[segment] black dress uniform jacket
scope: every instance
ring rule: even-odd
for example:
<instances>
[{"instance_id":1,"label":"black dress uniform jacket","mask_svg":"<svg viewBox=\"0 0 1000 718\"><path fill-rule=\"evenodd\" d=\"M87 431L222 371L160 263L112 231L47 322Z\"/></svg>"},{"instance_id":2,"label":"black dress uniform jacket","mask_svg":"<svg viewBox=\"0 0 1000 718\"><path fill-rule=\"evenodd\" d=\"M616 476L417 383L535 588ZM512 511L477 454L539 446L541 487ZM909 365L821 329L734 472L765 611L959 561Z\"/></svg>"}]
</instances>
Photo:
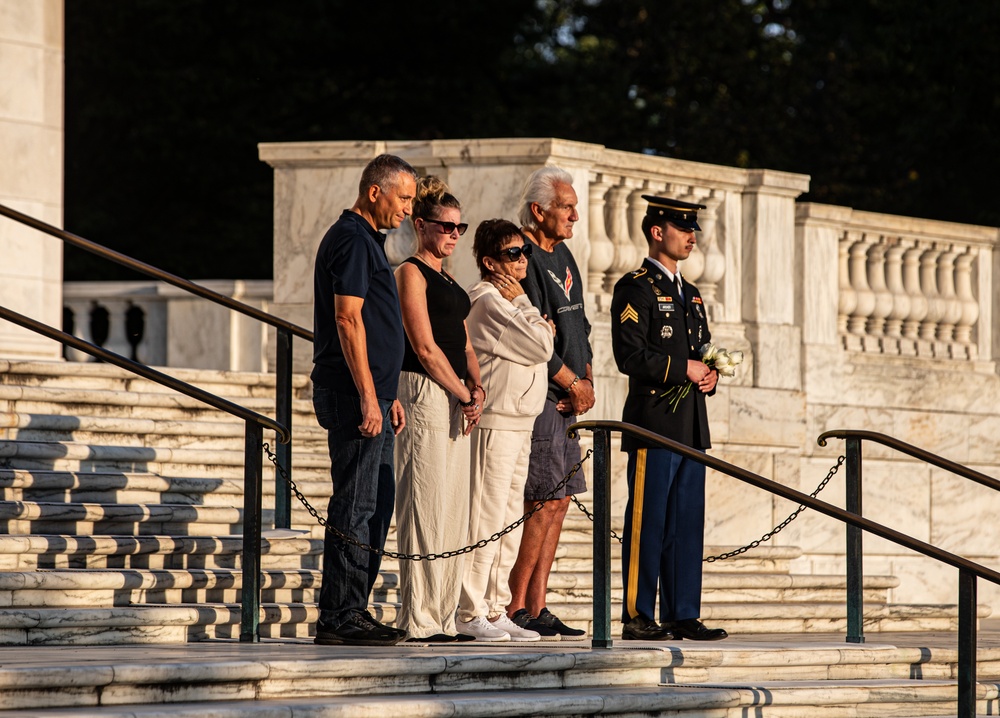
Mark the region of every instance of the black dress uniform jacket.
<instances>
[{"instance_id":1,"label":"black dress uniform jacket","mask_svg":"<svg viewBox=\"0 0 1000 718\"><path fill-rule=\"evenodd\" d=\"M672 387L681 387L687 383L687 361L701 359L700 348L711 340L705 308L697 288L683 280L684 301L678 295L676 287L658 267L647 259L640 268L623 276L614 287L611 311L611 331L614 356L619 370L630 378L622 420L698 449L707 449L711 446L705 399L706 395L693 386L673 413L669 398L661 396ZM623 435L622 448L626 451L652 447L638 439Z\"/></svg>"}]
</instances>

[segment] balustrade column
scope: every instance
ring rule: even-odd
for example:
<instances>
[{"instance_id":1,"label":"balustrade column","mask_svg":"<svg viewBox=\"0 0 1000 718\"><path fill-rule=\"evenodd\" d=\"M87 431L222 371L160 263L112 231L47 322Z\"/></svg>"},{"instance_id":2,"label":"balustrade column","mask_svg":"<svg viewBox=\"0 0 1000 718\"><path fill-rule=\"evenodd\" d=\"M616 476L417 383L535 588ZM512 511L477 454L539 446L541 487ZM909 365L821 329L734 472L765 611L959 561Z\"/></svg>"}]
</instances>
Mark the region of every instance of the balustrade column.
<instances>
[{"instance_id":1,"label":"balustrade column","mask_svg":"<svg viewBox=\"0 0 1000 718\"><path fill-rule=\"evenodd\" d=\"M977 260L977 252L970 247L956 259L955 282L956 295L962 307L962 312L955 328L955 340L965 348L965 356L970 359L975 359L978 355L978 347L973 341L973 328L979 318L980 310L979 303L974 294L972 281L973 277L973 266Z\"/></svg>"},{"instance_id":2,"label":"balustrade column","mask_svg":"<svg viewBox=\"0 0 1000 718\"><path fill-rule=\"evenodd\" d=\"M944 303L944 311L937 329L937 339L947 345L946 351L948 356L954 356L950 346L954 339L954 329L962 314L962 306L956 295L954 273L957 254L952 247L942 253L939 259L937 268L938 286L939 293Z\"/></svg>"},{"instance_id":3,"label":"balustrade column","mask_svg":"<svg viewBox=\"0 0 1000 718\"><path fill-rule=\"evenodd\" d=\"M907 248L895 238L885 253L885 269L886 287L891 295L892 308L886 319L885 328L886 342L891 344L893 353L903 354L912 353L905 350L908 342L902 341L902 325L910 311L910 298L905 287L903 275L903 256Z\"/></svg>"},{"instance_id":4,"label":"balustrade column","mask_svg":"<svg viewBox=\"0 0 1000 718\"><path fill-rule=\"evenodd\" d=\"M642 194L657 194L650 189L648 181L643 183L642 187L633 190L628 196L627 224L629 233L635 246L636 258L637 262L641 262L649 254L649 245L642 231L642 222L647 212L648 202L642 198Z\"/></svg>"},{"instance_id":5,"label":"balustrade column","mask_svg":"<svg viewBox=\"0 0 1000 718\"><path fill-rule=\"evenodd\" d=\"M634 269L638 266L638 259L636 255L636 248L628 232L627 217L627 200L630 190L627 186L619 185L611 188L608 193L607 214L607 226L609 236L614 246L614 258L609 269L605 287L606 292L611 292L618 279L625 273Z\"/></svg>"},{"instance_id":6,"label":"balustrade column","mask_svg":"<svg viewBox=\"0 0 1000 718\"><path fill-rule=\"evenodd\" d=\"M838 242L838 276L839 280L837 328L838 335L843 337L846 344L848 329L848 320L857 307L857 293L851 284L850 279L849 253L854 239L850 233L845 232Z\"/></svg>"},{"instance_id":7,"label":"balustrade column","mask_svg":"<svg viewBox=\"0 0 1000 718\"><path fill-rule=\"evenodd\" d=\"M859 350L865 348L864 338L868 319L874 309L876 301L875 295L868 286L867 267L869 246L863 235L852 244L849 251L849 278L857 298L856 305L848 320L847 327L849 334L850 344L849 348Z\"/></svg>"},{"instance_id":8,"label":"balustrade column","mask_svg":"<svg viewBox=\"0 0 1000 718\"><path fill-rule=\"evenodd\" d=\"M944 315L945 311L945 303L939 294L937 284L937 265L941 250L935 247L930 247L922 253L920 261L921 288L924 295L927 299L927 312L920 325L918 354L930 356L935 354L935 344L938 324Z\"/></svg>"},{"instance_id":9,"label":"balustrade column","mask_svg":"<svg viewBox=\"0 0 1000 718\"><path fill-rule=\"evenodd\" d=\"M866 338L866 348L878 348L885 352L885 344L883 337L885 321L892 309L892 295L886 286L885 263L886 244L881 239L872 245L867 254L866 273L869 287L873 295L874 299L872 310L865 324Z\"/></svg>"},{"instance_id":10,"label":"balustrade column","mask_svg":"<svg viewBox=\"0 0 1000 718\"><path fill-rule=\"evenodd\" d=\"M90 316L91 302L84 300L64 300L64 312L68 311L72 318L72 330L65 326L66 331L76 337L88 342L93 342L90 329ZM90 355L67 345L64 349L64 357L70 361L81 362L94 361Z\"/></svg>"},{"instance_id":11,"label":"balustrade column","mask_svg":"<svg viewBox=\"0 0 1000 718\"><path fill-rule=\"evenodd\" d=\"M902 324L902 336L907 340L905 346L901 341L901 352L912 356L918 353L917 345L921 323L928 312L928 301L922 290L921 285L920 269L923 250L920 246L913 246L905 251L903 255L903 284L909 298L909 311Z\"/></svg>"},{"instance_id":12,"label":"balustrade column","mask_svg":"<svg viewBox=\"0 0 1000 718\"><path fill-rule=\"evenodd\" d=\"M703 228L698 237L698 243L701 247L704 260L703 268L698 283L698 287L711 315L718 314L719 298L719 285L725 273L725 256L720 247L721 242L718 230L718 211L723 199L715 196L713 191L712 196L703 198L699 201L707 207L699 213L699 225Z\"/></svg>"},{"instance_id":13,"label":"balustrade column","mask_svg":"<svg viewBox=\"0 0 1000 718\"><path fill-rule=\"evenodd\" d=\"M588 285L593 293L600 293L605 285L611 278L606 275L614 260L615 248L607 233L605 211L606 203L605 196L611 185L603 180L603 175L597 175L597 181L589 182L589 231L590 255L588 261Z\"/></svg>"}]
</instances>

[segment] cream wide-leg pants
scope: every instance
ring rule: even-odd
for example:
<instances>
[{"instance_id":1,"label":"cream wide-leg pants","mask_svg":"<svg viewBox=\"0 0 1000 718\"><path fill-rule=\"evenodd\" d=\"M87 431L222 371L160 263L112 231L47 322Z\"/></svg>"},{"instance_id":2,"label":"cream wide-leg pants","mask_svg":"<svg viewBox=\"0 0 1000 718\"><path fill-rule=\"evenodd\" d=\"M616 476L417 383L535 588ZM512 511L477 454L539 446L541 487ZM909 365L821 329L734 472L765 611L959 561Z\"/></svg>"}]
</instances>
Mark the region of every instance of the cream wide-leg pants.
<instances>
[{"instance_id":1,"label":"cream wide-leg pants","mask_svg":"<svg viewBox=\"0 0 1000 718\"><path fill-rule=\"evenodd\" d=\"M477 428L472 431L472 480L470 501L469 544L486 539L518 520L524 514L524 491L531 445L531 430L515 431ZM477 549L466 559L458 615L459 620L468 621L477 616L504 614L511 599L508 578L517 556L522 530L519 526L499 539Z\"/></svg>"},{"instance_id":2,"label":"cream wide-leg pants","mask_svg":"<svg viewBox=\"0 0 1000 718\"><path fill-rule=\"evenodd\" d=\"M405 412L406 426L395 440L394 457L396 480L396 528L399 552L410 554L434 554L467 546L469 520L470 470L469 437L462 435L463 415L456 401L427 375L403 371L400 376L398 398ZM455 634L455 614L461 586L463 555L451 558L415 561L399 560L401 609L396 625L415 638L424 638L437 634Z\"/></svg>"}]
</instances>

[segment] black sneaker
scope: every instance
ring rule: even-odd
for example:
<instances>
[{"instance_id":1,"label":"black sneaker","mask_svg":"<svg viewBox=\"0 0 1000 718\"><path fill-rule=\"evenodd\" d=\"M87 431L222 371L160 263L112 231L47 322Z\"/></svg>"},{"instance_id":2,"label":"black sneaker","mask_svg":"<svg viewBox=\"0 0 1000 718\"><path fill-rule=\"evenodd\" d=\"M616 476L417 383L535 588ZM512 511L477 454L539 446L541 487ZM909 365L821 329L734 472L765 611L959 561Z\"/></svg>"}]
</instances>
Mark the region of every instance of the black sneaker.
<instances>
[{"instance_id":1,"label":"black sneaker","mask_svg":"<svg viewBox=\"0 0 1000 718\"><path fill-rule=\"evenodd\" d=\"M512 622L521 628L528 630L536 631L544 640L560 640L561 636L555 628L540 623L537 618L531 615L526 609L522 608L517 610L511 618Z\"/></svg>"},{"instance_id":2,"label":"black sneaker","mask_svg":"<svg viewBox=\"0 0 1000 718\"><path fill-rule=\"evenodd\" d=\"M314 643L322 645L350 645L387 646L396 644L405 637L405 632L381 624L376 621L366 612L352 612L344 623L335 629L330 629L318 623Z\"/></svg>"},{"instance_id":3,"label":"black sneaker","mask_svg":"<svg viewBox=\"0 0 1000 718\"><path fill-rule=\"evenodd\" d=\"M546 608L543 608L534 622L535 623L549 628L556 631L560 636L562 640L582 640L586 633L584 630L572 628L566 625ZM540 630L533 625L531 627L531 630Z\"/></svg>"}]
</instances>

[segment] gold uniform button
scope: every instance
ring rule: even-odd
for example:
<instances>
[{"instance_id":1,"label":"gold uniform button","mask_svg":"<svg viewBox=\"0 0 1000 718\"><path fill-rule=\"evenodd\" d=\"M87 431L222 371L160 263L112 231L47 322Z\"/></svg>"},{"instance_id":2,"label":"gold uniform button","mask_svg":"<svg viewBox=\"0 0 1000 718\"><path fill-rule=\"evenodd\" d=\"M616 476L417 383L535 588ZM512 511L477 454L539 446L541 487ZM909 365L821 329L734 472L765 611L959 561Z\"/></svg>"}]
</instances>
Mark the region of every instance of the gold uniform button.
<instances>
[{"instance_id":1,"label":"gold uniform button","mask_svg":"<svg viewBox=\"0 0 1000 718\"><path fill-rule=\"evenodd\" d=\"M655 395L655 390L650 390L650 395Z\"/></svg>"}]
</instances>

